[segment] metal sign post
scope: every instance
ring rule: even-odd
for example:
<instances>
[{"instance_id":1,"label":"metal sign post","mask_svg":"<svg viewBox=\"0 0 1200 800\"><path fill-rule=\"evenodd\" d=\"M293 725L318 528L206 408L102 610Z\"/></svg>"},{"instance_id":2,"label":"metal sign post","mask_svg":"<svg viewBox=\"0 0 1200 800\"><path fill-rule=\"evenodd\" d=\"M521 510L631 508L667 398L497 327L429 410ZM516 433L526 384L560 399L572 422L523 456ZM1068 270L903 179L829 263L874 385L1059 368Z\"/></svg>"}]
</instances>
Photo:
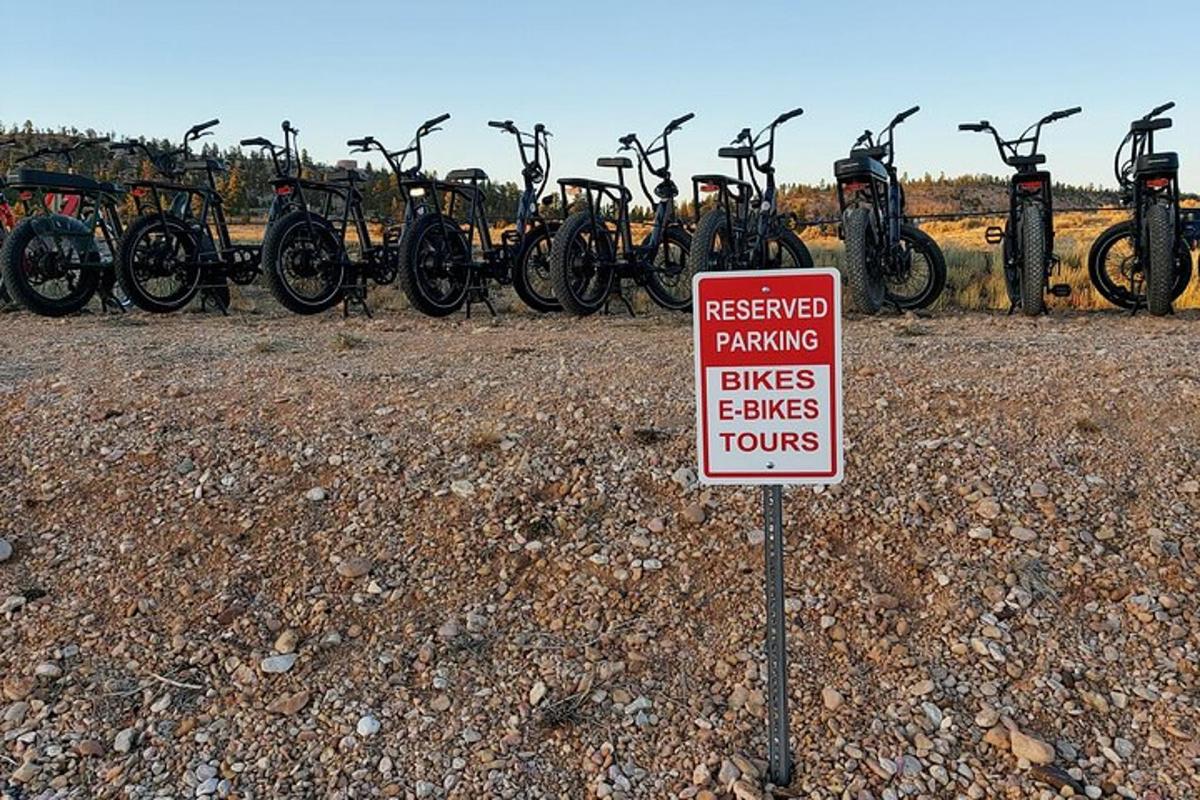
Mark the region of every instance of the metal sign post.
<instances>
[{"instance_id":1,"label":"metal sign post","mask_svg":"<svg viewBox=\"0 0 1200 800\"><path fill-rule=\"evenodd\" d=\"M782 506L782 486L777 484L762 487L763 505L766 607L767 613L767 628L766 643L768 674L768 759L770 778L775 785L784 786L790 785L792 762L791 756L787 689L787 654L784 603Z\"/></svg>"},{"instance_id":2,"label":"metal sign post","mask_svg":"<svg viewBox=\"0 0 1200 800\"><path fill-rule=\"evenodd\" d=\"M697 409L697 456L701 483L762 485L763 506L768 696L768 778L778 786L790 785L793 766L790 749L782 510L782 486L838 483L842 480L843 460L841 386L841 280L837 270L811 269L707 273L696 274L693 282Z\"/></svg>"}]
</instances>

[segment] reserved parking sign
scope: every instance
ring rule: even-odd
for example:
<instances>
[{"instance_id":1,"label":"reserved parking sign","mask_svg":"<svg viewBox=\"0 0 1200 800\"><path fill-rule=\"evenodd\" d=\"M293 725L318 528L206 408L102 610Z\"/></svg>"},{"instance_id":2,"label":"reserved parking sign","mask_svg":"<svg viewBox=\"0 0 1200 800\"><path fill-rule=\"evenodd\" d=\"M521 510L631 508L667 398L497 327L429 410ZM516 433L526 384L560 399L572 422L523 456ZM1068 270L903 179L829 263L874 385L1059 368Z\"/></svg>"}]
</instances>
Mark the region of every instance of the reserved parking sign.
<instances>
[{"instance_id":1,"label":"reserved parking sign","mask_svg":"<svg viewBox=\"0 0 1200 800\"><path fill-rule=\"evenodd\" d=\"M706 483L761 484L828 484L840 482L843 474L840 275L833 269L697 273L693 284L699 478Z\"/></svg>"}]
</instances>

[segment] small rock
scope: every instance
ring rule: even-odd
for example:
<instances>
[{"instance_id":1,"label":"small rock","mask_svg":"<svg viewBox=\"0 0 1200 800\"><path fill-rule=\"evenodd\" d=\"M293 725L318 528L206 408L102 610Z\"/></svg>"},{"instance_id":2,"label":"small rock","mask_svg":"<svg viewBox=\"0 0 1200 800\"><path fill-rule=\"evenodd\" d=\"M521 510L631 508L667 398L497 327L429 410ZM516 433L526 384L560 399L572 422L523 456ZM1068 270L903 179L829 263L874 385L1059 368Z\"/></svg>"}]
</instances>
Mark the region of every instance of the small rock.
<instances>
[{"instance_id":1,"label":"small rock","mask_svg":"<svg viewBox=\"0 0 1200 800\"><path fill-rule=\"evenodd\" d=\"M3 693L4 697L10 700L22 700L32 693L36 685L36 679L30 676L13 676L4 681L3 686Z\"/></svg>"},{"instance_id":2,"label":"small rock","mask_svg":"<svg viewBox=\"0 0 1200 800\"><path fill-rule=\"evenodd\" d=\"M717 780L719 785L723 787L728 787L741 776L741 770L728 758L722 760L721 766L718 772Z\"/></svg>"},{"instance_id":3,"label":"small rock","mask_svg":"<svg viewBox=\"0 0 1200 800\"><path fill-rule=\"evenodd\" d=\"M757 546L762 545L765 539L765 532L761 529L753 529L747 532L746 537L747 543L752 546Z\"/></svg>"},{"instance_id":4,"label":"small rock","mask_svg":"<svg viewBox=\"0 0 1200 800\"><path fill-rule=\"evenodd\" d=\"M430 703L430 708L437 712L443 712L449 709L451 705L451 701L448 695L444 694L440 694L433 699Z\"/></svg>"},{"instance_id":5,"label":"small rock","mask_svg":"<svg viewBox=\"0 0 1200 800\"><path fill-rule=\"evenodd\" d=\"M10 777L14 781L20 783L30 783L36 778L40 770L38 766L32 761L29 761L24 763L12 772Z\"/></svg>"},{"instance_id":6,"label":"small rock","mask_svg":"<svg viewBox=\"0 0 1200 800\"><path fill-rule=\"evenodd\" d=\"M372 736L379 732L381 725L378 719L368 714L361 717L357 723L356 730L359 736L366 737Z\"/></svg>"},{"instance_id":7,"label":"small rock","mask_svg":"<svg viewBox=\"0 0 1200 800\"><path fill-rule=\"evenodd\" d=\"M821 694L823 703L828 710L835 711L843 705L844 699L842 695L836 688L830 687L824 687Z\"/></svg>"},{"instance_id":8,"label":"small rock","mask_svg":"<svg viewBox=\"0 0 1200 800\"><path fill-rule=\"evenodd\" d=\"M61 677L63 672L61 667L57 664L52 662L45 662L38 664L35 668L35 676L40 677L54 679Z\"/></svg>"},{"instance_id":9,"label":"small rock","mask_svg":"<svg viewBox=\"0 0 1200 800\"><path fill-rule=\"evenodd\" d=\"M703 763L695 765L692 776L692 781L693 785L701 787L706 786L711 782L711 773L708 766Z\"/></svg>"},{"instance_id":10,"label":"small rock","mask_svg":"<svg viewBox=\"0 0 1200 800\"><path fill-rule=\"evenodd\" d=\"M989 520L997 518L1001 512L1001 507L999 503L993 499L989 498L985 498L977 504L975 510L978 515Z\"/></svg>"},{"instance_id":11,"label":"small rock","mask_svg":"<svg viewBox=\"0 0 1200 800\"><path fill-rule=\"evenodd\" d=\"M690 503L682 510L682 515L685 520L693 524L702 524L706 519L706 512L704 506L698 503Z\"/></svg>"},{"instance_id":12,"label":"small rock","mask_svg":"<svg viewBox=\"0 0 1200 800\"><path fill-rule=\"evenodd\" d=\"M453 641L461 634L462 630L459 624L453 620L449 620L441 625L437 631L438 637L444 641Z\"/></svg>"},{"instance_id":13,"label":"small rock","mask_svg":"<svg viewBox=\"0 0 1200 800\"><path fill-rule=\"evenodd\" d=\"M77 743L75 747L76 753L82 757L100 757L104 755L105 749L102 743L94 739L85 739Z\"/></svg>"},{"instance_id":14,"label":"small rock","mask_svg":"<svg viewBox=\"0 0 1200 800\"><path fill-rule=\"evenodd\" d=\"M1047 485L1040 481L1035 481L1030 485L1029 494L1032 498L1039 499L1047 497L1049 494L1049 489Z\"/></svg>"},{"instance_id":15,"label":"small rock","mask_svg":"<svg viewBox=\"0 0 1200 800\"><path fill-rule=\"evenodd\" d=\"M275 699L267 706L267 710L272 713L280 714L289 716L297 713L307 705L310 699L310 692L303 690L295 693L283 695Z\"/></svg>"},{"instance_id":16,"label":"small rock","mask_svg":"<svg viewBox=\"0 0 1200 800\"><path fill-rule=\"evenodd\" d=\"M990 728L984 735L983 740L995 748L1006 750L1009 748L1010 740L1008 730L1003 726L997 724Z\"/></svg>"},{"instance_id":17,"label":"small rock","mask_svg":"<svg viewBox=\"0 0 1200 800\"><path fill-rule=\"evenodd\" d=\"M114 739L113 750L119 753L128 753L132 748L136 740L137 732L134 728L125 728L118 733Z\"/></svg>"},{"instance_id":18,"label":"small rock","mask_svg":"<svg viewBox=\"0 0 1200 800\"><path fill-rule=\"evenodd\" d=\"M529 694L529 698L530 705L536 707L547 694L547 687L543 681L537 681L530 690Z\"/></svg>"},{"instance_id":19,"label":"small rock","mask_svg":"<svg viewBox=\"0 0 1200 800\"><path fill-rule=\"evenodd\" d=\"M351 579L361 577L367 574L373 569L373 562L367 558L354 556L343 560L337 565L337 572L340 576Z\"/></svg>"},{"instance_id":20,"label":"small rock","mask_svg":"<svg viewBox=\"0 0 1200 800\"><path fill-rule=\"evenodd\" d=\"M264 658L260 663L261 670L265 673L272 674L283 673L289 671L295 664L297 657L293 652L286 654L281 654Z\"/></svg>"},{"instance_id":21,"label":"small rock","mask_svg":"<svg viewBox=\"0 0 1200 800\"><path fill-rule=\"evenodd\" d=\"M450 491L457 496L463 498L472 497L475 493L475 488L471 481L467 480L456 480L451 482L450 487Z\"/></svg>"},{"instance_id":22,"label":"small rock","mask_svg":"<svg viewBox=\"0 0 1200 800\"><path fill-rule=\"evenodd\" d=\"M309 489L305 494L306 499L312 502L320 502L327 499L327 491L323 487L317 486Z\"/></svg>"},{"instance_id":23,"label":"small rock","mask_svg":"<svg viewBox=\"0 0 1200 800\"><path fill-rule=\"evenodd\" d=\"M1010 529L1010 536L1018 541L1027 542L1033 541L1037 538L1037 534L1031 529L1019 526L1015 526Z\"/></svg>"},{"instance_id":24,"label":"small rock","mask_svg":"<svg viewBox=\"0 0 1200 800\"><path fill-rule=\"evenodd\" d=\"M294 652L298 643L298 635L295 630L288 628L281 632L274 642L274 648L278 654L289 654Z\"/></svg>"},{"instance_id":25,"label":"small rock","mask_svg":"<svg viewBox=\"0 0 1200 800\"><path fill-rule=\"evenodd\" d=\"M990 707L986 707L976 714L974 719L975 723L978 727L988 729L996 725L999 720L999 713Z\"/></svg>"},{"instance_id":26,"label":"small rock","mask_svg":"<svg viewBox=\"0 0 1200 800\"><path fill-rule=\"evenodd\" d=\"M11 544L5 538L0 538L0 563L7 561L11 558L13 551Z\"/></svg>"},{"instance_id":27,"label":"small rock","mask_svg":"<svg viewBox=\"0 0 1200 800\"><path fill-rule=\"evenodd\" d=\"M1055 757L1055 750L1051 745L1035 737L1023 733L1013 728L1009 733L1010 746L1013 754L1020 758L1024 758L1032 764L1045 765L1052 763Z\"/></svg>"},{"instance_id":28,"label":"small rock","mask_svg":"<svg viewBox=\"0 0 1200 800\"><path fill-rule=\"evenodd\" d=\"M1033 779L1046 784L1060 791L1065 787L1070 787L1075 794L1085 794L1084 786L1063 769L1053 765L1043 765L1039 764L1032 767L1030 774Z\"/></svg>"}]
</instances>

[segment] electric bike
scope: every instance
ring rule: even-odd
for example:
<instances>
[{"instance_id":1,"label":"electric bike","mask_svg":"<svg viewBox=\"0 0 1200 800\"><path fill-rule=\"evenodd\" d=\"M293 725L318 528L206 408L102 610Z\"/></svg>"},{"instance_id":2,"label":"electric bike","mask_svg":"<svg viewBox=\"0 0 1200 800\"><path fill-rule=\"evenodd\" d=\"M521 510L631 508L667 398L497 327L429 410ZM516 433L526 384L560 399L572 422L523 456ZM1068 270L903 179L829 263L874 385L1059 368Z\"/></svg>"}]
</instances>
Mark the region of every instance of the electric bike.
<instances>
[{"instance_id":1,"label":"electric bike","mask_svg":"<svg viewBox=\"0 0 1200 800\"><path fill-rule=\"evenodd\" d=\"M796 217L778 211L776 177L773 165L776 131L779 126L803 113L803 109L797 108L780 115L755 135L745 127L729 145L718 150L718 156L735 160L738 175L706 174L693 176L693 196L697 219L688 256L689 272L785 268L811 268L813 263L810 251L789 225Z\"/></svg>"},{"instance_id":2,"label":"electric bike","mask_svg":"<svg viewBox=\"0 0 1200 800\"><path fill-rule=\"evenodd\" d=\"M490 126L515 136L522 165L523 190L517 204L515 228L502 232L499 243L493 243L481 185L489 178L478 168L451 170L442 181L419 175L419 170L402 181L401 187L407 198L419 197L429 199L429 212L404 229L399 248L399 282L412 306L422 312L435 317L450 315L465 304L468 317L473 303L482 301L494 315L489 296L489 283L511 284L527 306L539 312L562 310L553 292L548 267L552 236L559 223L546 221L539 212L538 199L549 179L548 130L539 122L532 133L521 132L511 120L488 122ZM478 234L482 260L475 260L473 244ZM455 214L458 205L465 206L465 221Z\"/></svg>"},{"instance_id":3,"label":"electric bike","mask_svg":"<svg viewBox=\"0 0 1200 800\"><path fill-rule=\"evenodd\" d=\"M555 295L565 310L577 316L587 315L603 309L615 293L632 313L632 307L621 288L626 279L645 288L653 301L667 310L689 311L692 301L691 271L687 259L692 237L676 213L675 200L679 191L670 174L669 136L694 117L691 112L670 122L648 146L643 146L635 132L620 138L621 150L636 153L639 184L655 211L649 233L638 243L634 244L630 215L632 193L625 185L624 171L633 167L632 160L623 156L598 158L597 167L617 169L617 183L581 178L566 178L558 180L564 210L570 208L570 194L581 195L583 208L569 215L554 235L549 266ZM646 171L660 180L651 192L646 180ZM656 156L662 160L658 167L653 163Z\"/></svg>"},{"instance_id":4,"label":"electric bike","mask_svg":"<svg viewBox=\"0 0 1200 800\"><path fill-rule=\"evenodd\" d=\"M0 250L0 276L9 295L22 306L42 316L59 317L80 311L98 293L103 310L124 310L124 304L114 293L113 255L122 232L118 208L125 190L118 184L75 174L73 155L78 150L108 143L106 138L88 138L60 147L44 147L17 159L6 181L8 190L17 194L24 218L9 231ZM66 172L18 166L27 162L48 157L63 160ZM5 215L12 221L11 210Z\"/></svg>"},{"instance_id":5,"label":"electric bike","mask_svg":"<svg viewBox=\"0 0 1200 800\"><path fill-rule=\"evenodd\" d=\"M1015 139L1005 141L988 121L959 124L959 131L991 133L1004 164L1016 170L1009 184L1009 202L1008 217L1004 228L989 227L985 237L988 244L1002 244L1006 285L1011 314L1019 306L1025 315L1035 316L1045 312L1044 295L1048 292L1057 297L1069 297L1071 287L1066 283L1050 284L1050 278L1059 268L1059 260L1053 251L1053 209L1050 172L1038 168L1046 162L1046 156L1037 150L1043 126L1079 113L1080 106L1047 114Z\"/></svg>"},{"instance_id":6,"label":"electric bike","mask_svg":"<svg viewBox=\"0 0 1200 800\"><path fill-rule=\"evenodd\" d=\"M1170 313L1172 301L1186 289L1192 274L1190 247L1200 241L1200 209L1179 209L1178 157L1174 152L1154 152L1154 133L1171 127L1173 120L1160 116L1176 104L1169 102L1156 108L1140 119L1132 122L1114 157L1114 171L1121 190L1121 204L1132 209L1132 218L1114 225L1103 232L1092 245L1088 259L1089 276L1094 287L1112 304L1133 311L1145 306L1154 316Z\"/></svg>"},{"instance_id":7,"label":"electric bike","mask_svg":"<svg viewBox=\"0 0 1200 800\"><path fill-rule=\"evenodd\" d=\"M418 192L407 195L402 225L385 225L381 243L372 241L361 189L368 176L354 167L336 172L322 182L297 176L274 181L276 193L293 196L296 208L283 215L272 227L264 242L264 262L268 287L281 305L298 314L316 314L342 301L344 316L352 304L371 316L366 300L369 281L383 286L394 282L399 274L400 232L419 216L430 210L430 201ZM402 194L407 180L419 177L422 164L421 139L449 117L448 113L422 123L409 147L392 152L372 136L347 141L352 153L380 152L396 177ZM352 252L346 237L352 227L359 246ZM416 166L405 169L404 162L409 155L415 155Z\"/></svg>"},{"instance_id":8,"label":"electric bike","mask_svg":"<svg viewBox=\"0 0 1200 800\"><path fill-rule=\"evenodd\" d=\"M940 296L946 282L946 268L943 254L934 240L905 217L905 195L894 164L894 129L920 109L915 106L897 115L877 136L867 129L855 142L848 157L837 161L834 166L841 217L839 233L845 244L845 276L852 297L859 310L869 314L876 314L886 301L899 309L916 309L928 307Z\"/></svg>"}]
</instances>

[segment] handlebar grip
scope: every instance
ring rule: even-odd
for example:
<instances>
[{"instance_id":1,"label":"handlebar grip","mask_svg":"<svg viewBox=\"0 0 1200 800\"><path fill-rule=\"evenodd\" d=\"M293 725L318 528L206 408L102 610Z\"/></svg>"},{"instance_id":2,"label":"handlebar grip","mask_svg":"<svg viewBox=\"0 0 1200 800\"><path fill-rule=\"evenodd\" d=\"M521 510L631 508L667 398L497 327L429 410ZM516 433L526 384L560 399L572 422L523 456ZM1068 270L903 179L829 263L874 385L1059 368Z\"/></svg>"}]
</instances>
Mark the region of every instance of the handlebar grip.
<instances>
[{"instance_id":1,"label":"handlebar grip","mask_svg":"<svg viewBox=\"0 0 1200 800\"><path fill-rule=\"evenodd\" d=\"M263 137L255 137L240 140L239 144L242 146L251 147L267 146L271 143Z\"/></svg>"},{"instance_id":2,"label":"handlebar grip","mask_svg":"<svg viewBox=\"0 0 1200 800\"><path fill-rule=\"evenodd\" d=\"M623 145L628 146L636 139L636 134L631 133L624 136L620 137L618 141Z\"/></svg>"},{"instance_id":3,"label":"handlebar grip","mask_svg":"<svg viewBox=\"0 0 1200 800\"><path fill-rule=\"evenodd\" d=\"M1066 118L1081 112L1082 108L1078 106L1058 111L1054 112L1049 116L1053 120L1058 120Z\"/></svg>"},{"instance_id":4,"label":"handlebar grip","mask_svg":"<svg viewBox=\"0 0 1200 800\"><path fill-rule=\"evenodd\" d=\"M778 125L804 113L802 108L796 108L788 112L783 113L775 120L774 124Z\"/></svg>"},{"instance_id":5,"label":"handlebar grip","mask_svg":"<svg viewBox=\"0 0 1200 800\"><path fill-rule=\"evenodd\" d=\"M511 120L503 121L497 121L493 120L486 123L491 127L503 130L509 130L507 129L514 124Z\"/></svg>"},{"instance_id":6,"label":"handlebar grip","mask_svg":"<svg viewBox=\"0 0 1200 800\"><path fill-rule=\"evenodd\" d=\"M694 112L690 112L673 120L667 125L667 130L672 131L677 129L687 122L694 118Z\"/></svg>"},{"instance_id":7,"label":"handlebar grip","mask_svg":"<svg viewBox=\"0 0 1200 800\"><path fill-rule=\"evenodd\" d=\"M961 131L980 132L984 130L984 125L977 123L962 123L957 127Z\"/></svg>"},{"instance_id":8,"label":"handlebar grip","mask_svg":"<svg viewBox=\"0 0 1200 800\"><path fill-rule=\"evenodd\" d=\"M449 119L451 115L448 112L427 121L421 126L424 129L431 128Z\"/></svg>"},{"instance_id":9,"label":"handlebar grip","mask_svg":"<svg viewBox=\"0 0 1200 800\"><path fill-rule=\"evenodd\" d=\"M920 110L920 105L916 105L897 115L895 122L898 123L902 122Z\"/></svg>"},{"instance_id":10,"label":"handlebar grip","mask_svg":"<svg viewBox=\"0 0 1200 800\"><path fill-rule=\"evenodd\" d=\"M347 140L346 145L349 147L364 147L372 141L372 137L366 137L362 138Z\"/></svg>"},{"instance_id":11,"label":"handlebar grip","mask_svg":"<svg viewBox=\"0 0 1200 800\"><path fill-rule=\"evenodd\" d=\"M219 118L214 118L206 122L195 125L190 129L190 133L199 133L219 124Z\"/></svg>"},{"instance_id":12,"label":"handlebar grip","mask_svg":"<svg viewBox=\"0 0 1200 800\"><path fill-rule=\"evenodd\" d=\"M1147 119L1155 117L1175 107L1175 101L1170 101L1159 106L1154 109L1147 115Z\"/></svg>"}]
</instances>

